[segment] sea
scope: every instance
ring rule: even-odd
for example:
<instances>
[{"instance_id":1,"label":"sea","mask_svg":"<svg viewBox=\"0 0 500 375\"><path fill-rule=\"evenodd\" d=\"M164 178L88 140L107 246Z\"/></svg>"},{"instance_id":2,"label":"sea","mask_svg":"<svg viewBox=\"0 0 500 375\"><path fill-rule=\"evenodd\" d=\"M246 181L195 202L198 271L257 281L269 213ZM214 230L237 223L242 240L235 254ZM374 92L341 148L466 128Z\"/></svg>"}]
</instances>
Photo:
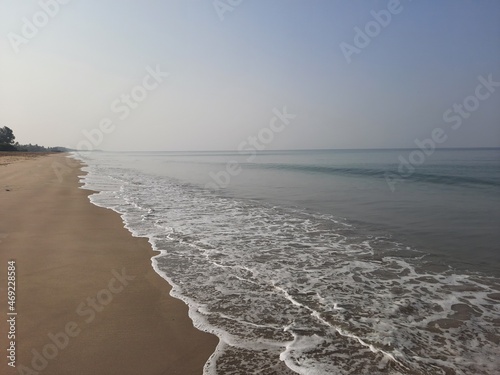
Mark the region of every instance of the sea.
<instances>
[{"instance_id":1,"label":"sea","mask_svg":"<svg viewBox=\"0 0 500 375\"><path fill-rule=\"evenodd\" d=\"M117 211L133 236L147 237L157 253L151 265L173 287L172 295L184 301L196 328L219 336L219 345L204 367L204 375L249 374L331 374L338 375L417 374L469 375L500 374L500 149L439 149L427 154L417 150L394 149L390 150L319 150L240 152L75 152L73 156L85 164L81 178L83 188L92 190L91 203Z\"/></svg>"}]
</instances>

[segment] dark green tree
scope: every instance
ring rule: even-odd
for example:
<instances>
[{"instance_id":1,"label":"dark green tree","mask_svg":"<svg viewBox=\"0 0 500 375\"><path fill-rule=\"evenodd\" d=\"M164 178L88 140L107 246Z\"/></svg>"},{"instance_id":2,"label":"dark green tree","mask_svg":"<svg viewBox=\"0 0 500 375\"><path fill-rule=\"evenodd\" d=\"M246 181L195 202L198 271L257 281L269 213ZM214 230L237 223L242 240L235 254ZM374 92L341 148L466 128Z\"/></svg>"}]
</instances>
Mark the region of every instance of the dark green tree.
<instances>
[{"instance_id":1,"label":"dark green tree","mask_svg":"<svg viewBox=\"0 0 500 375\"><path fill-rule=\"evenodd\" d=\"M6 127L0 128L0 144L7 144L11 145L14 143L15 137L13 132L11 128L4 126Z\"/></svg>"}]
</instances>

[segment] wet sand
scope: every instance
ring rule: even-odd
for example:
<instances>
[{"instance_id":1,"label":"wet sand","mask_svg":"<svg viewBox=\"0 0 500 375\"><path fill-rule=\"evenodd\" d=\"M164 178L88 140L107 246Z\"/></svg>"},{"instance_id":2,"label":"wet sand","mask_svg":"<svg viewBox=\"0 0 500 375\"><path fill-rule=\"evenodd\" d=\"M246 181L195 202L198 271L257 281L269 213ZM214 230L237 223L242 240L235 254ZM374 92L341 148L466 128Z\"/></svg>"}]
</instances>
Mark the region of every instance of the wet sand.
<instances>
[{"instance_id":1,"label":"wet sand","mask_svg":"<svg viewBox=\"0 0 500 375\"><path fill-rule=\"evenodd\" d=\"M15 340L16 368L12 368L2 359L0 373L7 374L93 375L129 374L133 375L202 374L203 365L214 351L218 341L215 336L201 332L193 327L186 304L168 295L171 286L152 269L151 258L155 253L146 239L133 237L123 226L122 220L115 212L92 205L88 199L90 191L79 189L78 176L82 174L78 165L69 166L63 154L12 156L0 155L0 285L2 296L7 294L7 260L15 260L16 273ZM0 349L6 353L11 341L6 335L9 329L8 302L2 297L0 332Z\"/></svg>"}]
</instances>

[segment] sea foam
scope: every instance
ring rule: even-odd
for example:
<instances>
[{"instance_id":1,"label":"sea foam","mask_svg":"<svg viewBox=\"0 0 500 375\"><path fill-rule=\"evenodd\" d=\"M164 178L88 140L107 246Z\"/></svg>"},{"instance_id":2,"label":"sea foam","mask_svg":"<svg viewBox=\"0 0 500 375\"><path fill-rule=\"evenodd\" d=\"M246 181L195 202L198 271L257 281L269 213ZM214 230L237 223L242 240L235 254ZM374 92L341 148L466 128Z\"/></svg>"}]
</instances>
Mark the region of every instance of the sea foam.
<instances>
[{"instance_id":1,"label":"sea foam","mask_svg":"<svg viewBox=\"0 0 500 375\"><path fill-rule=\"evenodd\" d=\"M436 269L423 253L385 236L373 236L358 226L333 216L268 205L262 202L225 196L177 180L145 173L122 166L106 165L93 158L84 160L88 165L82 178L85 188L98 191L89 198L96 205L112 209L121 214L126 226L134 236L147 237L158 254L152 260L153 268L173 286L172 295L184 301L189 307L189 314L197 328L217 335L221 339L217 349L205 366L205 374L235 374L248 373L271 374L493 374L500 366L499 344L500 340L499 279L472 274L457 273L452 269Z\"/></svg>"}]
</instances>

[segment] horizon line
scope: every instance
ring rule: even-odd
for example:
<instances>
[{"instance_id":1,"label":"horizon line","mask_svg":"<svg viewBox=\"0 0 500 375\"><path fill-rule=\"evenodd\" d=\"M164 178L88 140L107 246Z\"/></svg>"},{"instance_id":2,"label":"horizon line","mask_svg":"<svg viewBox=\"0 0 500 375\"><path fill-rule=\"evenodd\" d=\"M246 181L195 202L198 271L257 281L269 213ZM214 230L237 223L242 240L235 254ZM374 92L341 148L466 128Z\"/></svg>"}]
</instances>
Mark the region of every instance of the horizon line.
<instances>
[{"instance_id":1,"label":"horizon line","mask_svg":"<svg viewBox=\"0 0 500 375\"><path fill-rule=\"evenodd\" d=\"M224 152L245 154L249 152L265 153L266 152L279 152L302 151L378 151L401 150L418 150L421 148L415 147L403 147L381 148L337 148L297 149L279 149L257 150L213 150L106 150L102 149L88 150L83 150L73 149L61 146L55 146L57 147L65 148L71 152L161 152L184 153L209 153ZM461 150L500 149L500 146L482 146L478 147L447 147L435 148L435 151L440 150Z\"/></svg>"}]
</instances>

